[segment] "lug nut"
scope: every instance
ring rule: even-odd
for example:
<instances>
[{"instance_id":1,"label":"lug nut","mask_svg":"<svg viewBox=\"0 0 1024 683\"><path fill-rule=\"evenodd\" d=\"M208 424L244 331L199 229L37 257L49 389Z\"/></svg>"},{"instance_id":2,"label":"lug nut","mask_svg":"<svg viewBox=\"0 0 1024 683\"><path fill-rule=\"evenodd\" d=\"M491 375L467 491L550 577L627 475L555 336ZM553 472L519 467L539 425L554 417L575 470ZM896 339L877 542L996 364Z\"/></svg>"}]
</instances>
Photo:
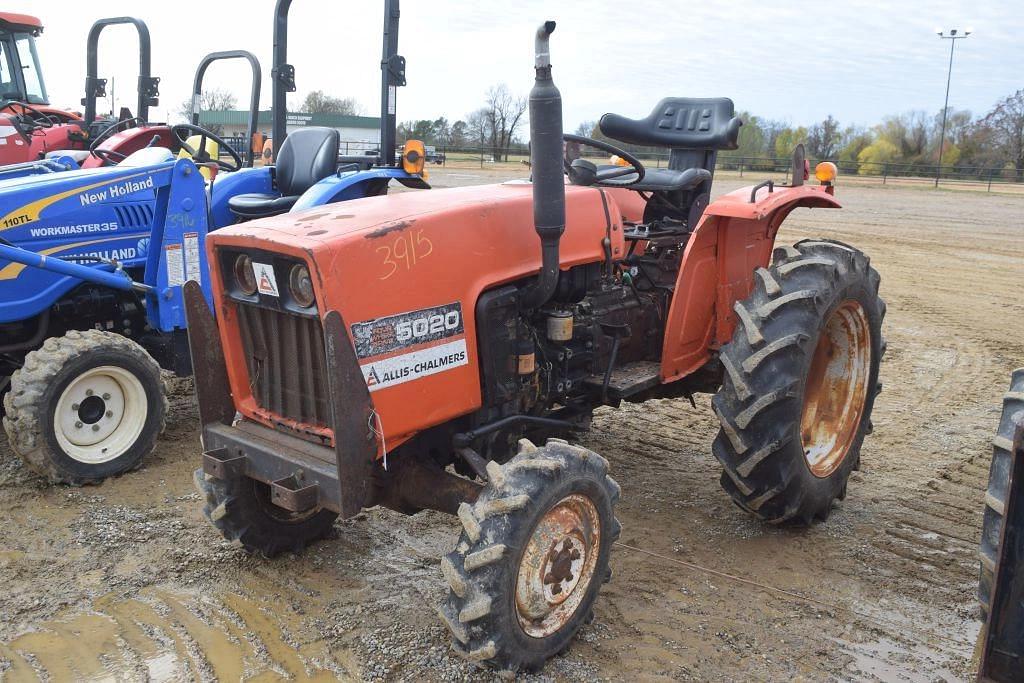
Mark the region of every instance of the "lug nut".
<instances>
[{"instance_id":1,"label":"lug nut","mask_svg":"<svg viewBox=\"0 0 1024 683\"><path fill-rule=\"evenodd\" d=\"M75 427L78 428L82 428L83 424L82 422L78 421L75 422Z\"/></svg>"},{"instance_id":2,"label":"lug nut","mask_svg":"<svg viewBox=\"0 0 1024 683\"><path fill-rule=\"evenodd\" d=\"M107 410L105 414L107 418L111 418L113 416L113 412L111 410Z\"/></svg>"},{"instance_id":3,"label":"lug nut","mask_svg":"<svg viewBox=\"0 0 1024 683\"><path fill-rule=\"evenodd\" d=\"M102 396L103 400L110 400L111 396L109 393L103 393Z\"/></svg>"},{"instance_id":4,"label":"lug nut","mask_svg":"<svg viewBox=\"0 0 1024 683\"><path fill-rule=\"evenodd\" d=\"M99 431L100 428L98 424L94 424L92 427L92 431L96 432Z\"/></svg>"},{"instance_id":5,"label":"lug nut","mask_svg":"<svg viewBox=\"0 0 1024 683\"><path fill-rule=\"evenodd\" d=\"M94 392L90 389L89 389L85 392L87 396L92 396Z\"/></svg>"},{"instance_id":6,"label":"lug nut","mask_svg":"<svg viewBox=\"0 0 1024 683\"><path fill-rule=\"evenodd\" d=\"M72 410L74 411L78 411L80 406L79 405L78 403L73 403L71 407Z\"/></svg>"}]
</instances>

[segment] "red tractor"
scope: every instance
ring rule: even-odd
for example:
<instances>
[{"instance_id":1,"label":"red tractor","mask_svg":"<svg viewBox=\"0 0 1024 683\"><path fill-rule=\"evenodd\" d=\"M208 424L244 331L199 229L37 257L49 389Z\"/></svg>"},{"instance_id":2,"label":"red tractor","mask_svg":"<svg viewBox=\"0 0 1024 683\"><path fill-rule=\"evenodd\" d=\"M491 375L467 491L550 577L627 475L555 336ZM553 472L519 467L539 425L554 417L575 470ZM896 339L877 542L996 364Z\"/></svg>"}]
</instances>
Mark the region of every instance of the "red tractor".
<instances>
[{"instance_id":1,"label":"red tractor","mask_svg":"<svg viewBox=\"0 0 1024 683\"><path fill-rule=\"evenodd\" d=\"M604 456L569 442L599 406L716 392L713 405L722 426L712 449L723 465L722 484L738 506L771 523L804 524L826 518L857 465L877 391L885 306L878 295L879 275L857 248L831 240L807 240L772 250L776 233L786 216L797 207L834 208L834 165L820 165L813 185L799 149L790 186L768 182L709 201L717 150L735 149L740 125L729 99L665 98L641 121L607 113L599 125L609 140L670 149L669 168L650 169L617 144L562 134L561 97L551 77L548 21L536 33L536 81L530 96L532 180L363 199L221 229L207 238L216 319L196 283L186 283L186 303L205 453L196 481L206 500L205 514L225 537L266 556L299 549L327 534L334 520L380 504L409 514L427 508L457 514L462 532L440 566L450 591L439 611L463 656L502 669L533 669L564 648L592 614L599 587L610 578L609 553L621 530L613 509L621 494ZM625 160L626 166L563 159L564 140L588 145Z\"/></svg>"},{"instance_id":2,"label":"red tractor","mask_svg":"<svg viewBox=\"0 0 1024 683\"><path fill-rule=\"evenodd\" d=\"M39 19L32 16L5 12L0 14L0 87L0 166L40 159L49 150L84 149L82 119L79 114L50 106L34 40L41 34L43 27Z\"/></svg>"},{"instance_id":3,"label":"red tractor","mask_svg":"<svg viewBox=\"0 0 1024 683\"><path fill-rule=\"evenodd\" d=\"M74 157L85 169L116 164L129 154L145 147L162 146L177 151L183 140L167 124L148 124L149 107L158 104L159 78L151 76L151 46L148 28L143 21L130 17L103 18L94 22L88 34L86 68L86 95L82 100L84 115L50 106L35 45L35 39L43 30L40 20L28 15L0 13L0 124L0 166L36 161L49 155ZM139 68L137 109L134 116L125 108L119 117L98 115L97 100L106 96L106 80L98 77L98 41L105 27L130 23L136 28L139 38Z\"/></svg>"}]
</instances>

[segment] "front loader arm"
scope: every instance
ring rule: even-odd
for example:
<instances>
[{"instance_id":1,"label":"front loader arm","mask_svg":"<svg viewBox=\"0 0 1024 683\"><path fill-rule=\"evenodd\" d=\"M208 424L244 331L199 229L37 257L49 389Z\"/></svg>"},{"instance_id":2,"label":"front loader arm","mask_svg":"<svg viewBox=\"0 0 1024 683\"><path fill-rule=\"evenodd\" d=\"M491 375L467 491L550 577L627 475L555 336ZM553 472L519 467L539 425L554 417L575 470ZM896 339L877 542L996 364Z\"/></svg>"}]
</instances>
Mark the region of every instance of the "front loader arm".
<instances>
[{"instance_id":1,"label":"front loader arm","mask_svg":"<svg viewBox=\"0 0 1024 683\"><path fill-rule=\"evenodd\" d=\"M789 213L799 207L840 208L830 186L775 187L764 183L764 186L742 188L718 198L708 206L687 245L681 263L664 336L661 373L663 383L678 380L703 366L712 353L731 338L735 325L734 303L752 292L755 269L769 265L776 233Z\"/></svg>"}]
</instances>

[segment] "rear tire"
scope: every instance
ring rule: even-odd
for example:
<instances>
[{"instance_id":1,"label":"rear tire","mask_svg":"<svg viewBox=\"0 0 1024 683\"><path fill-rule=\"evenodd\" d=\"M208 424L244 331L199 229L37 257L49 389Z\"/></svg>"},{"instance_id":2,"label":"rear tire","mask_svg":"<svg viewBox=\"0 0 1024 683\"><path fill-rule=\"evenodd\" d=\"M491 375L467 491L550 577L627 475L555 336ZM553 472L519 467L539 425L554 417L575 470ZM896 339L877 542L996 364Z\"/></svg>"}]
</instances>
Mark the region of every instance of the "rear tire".
<instances>
[{"instance_id":1,"label":"rear tire","mask_svg":"<svg viewBox=\"0 0 1024 683\"><path fill-rule=\"evenodd\" d=\"M159 366L141 346L121 335L97 330L69 331L65 336L47 339L40 348L26 355L23 366L12 374L10 390L4 397L3 423L12 447L32 469L56 483L79 485L94 483L136 468L153 449L164 428L168 404Z\"/></svg>"},{"instance_id":2,"label":"rear tire","mask_svg":"<svg viewBox=\"0 0 1024 683\"><path fill-rule=\"evenodd\" d=\"M1013 457L1012 452L1012 443L1015 427L1013 418L1024 410L1024 368L1015 370L1012 374L1009 392L1004 396L1003 407L996 436L993 442L993 454L986 494L982 533L979 550L980 566L978 597L983 621L987 618L997 559L999 555L1004 513L1008 498L1008 486Z\"/></svg>"},{"instance_id":3,"label":"rear tire","mask_svg":"<svg viewBox=\"0 0 1024 683\"><path fill-rule=\"evenodd\" d=\"M878 296L880 278L863 253L837 241L805 240L793 247L778 248L772 268L756 270L754 291L744 302L736 302L737 324L733 339L721 351L725 380L712 405L722 425L712 449L724 468L720 484L740 507L771 523L809 524L827 517L835 500L845 498L848 476L858 465L863 438L870 430L870 415L879 389L878 371L885 344L880 331L886 305Z\"/></svg>"},{"instance_id":4,"label":"rear tire","mask_svg":"<svg viewBox=\"0 0 1024 683\"><path fill-rule=\"evenodd\" d=\"M622 530L612 510L619 497L619 487L607 474L607 461L596 453L552 438L540 449L523 439L519 453L503 467L489 462L490 481L474 505L463 503L458 513L464 529L454 550L442 558L442 572L452 590L438 612L454 636L454 649L468 660L505 671L534 670L568 647L581 626L592 618L592 607L601 585L611 577L608 562L611 546Z\"/></svg>"},{"instance_id":5,"label":"rear tire","mask_svg":"<svg viewBox=\"0 0 1024 683\"><path fill-rule=\"evenodd\" d=\"M246 552L261 555L269 559L288 551L299 553L307 546L329 534L338 515L324 508L304 513L294 513L271 503L269 485L244 476L226 480L216 479L197 469L194 474L194 483L206 502L202 512L227 540L239 543Z\"/></svg>"}]
</instances>

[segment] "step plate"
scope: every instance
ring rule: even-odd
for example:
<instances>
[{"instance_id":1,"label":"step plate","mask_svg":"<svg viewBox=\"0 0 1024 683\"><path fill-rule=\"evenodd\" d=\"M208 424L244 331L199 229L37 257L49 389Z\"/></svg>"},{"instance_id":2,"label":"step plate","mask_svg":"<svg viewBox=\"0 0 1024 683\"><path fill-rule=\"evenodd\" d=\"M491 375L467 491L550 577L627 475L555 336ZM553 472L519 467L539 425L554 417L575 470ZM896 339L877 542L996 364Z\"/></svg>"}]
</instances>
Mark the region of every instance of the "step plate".
<instances>
[{"instance_id":1,"label":"step plate","mask_svg":"<svg viewBox=\"0 0 1024 683\"><path fill-rule=\"evenodd\" d=\"M660 364L656 362L642 361L627 364L614 369L611 375L608 387L608 397L614 399L623 399L657 386L661 383L660 374ZM596 374L588 377L583 381L588 388L601 392L603 386L604 374Z\"/></svg>"}]
</instances>

